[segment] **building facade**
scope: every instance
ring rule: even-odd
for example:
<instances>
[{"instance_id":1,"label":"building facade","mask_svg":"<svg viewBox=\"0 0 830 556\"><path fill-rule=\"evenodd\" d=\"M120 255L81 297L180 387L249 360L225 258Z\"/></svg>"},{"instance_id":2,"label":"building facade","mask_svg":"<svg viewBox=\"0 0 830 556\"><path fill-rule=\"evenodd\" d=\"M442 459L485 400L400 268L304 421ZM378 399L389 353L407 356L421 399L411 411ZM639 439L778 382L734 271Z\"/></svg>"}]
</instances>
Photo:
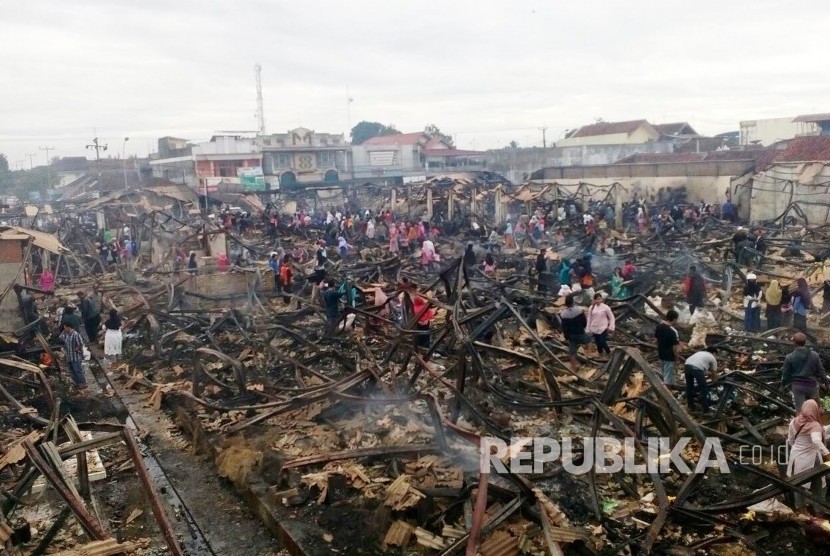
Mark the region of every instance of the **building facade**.
<instances>
[{"instance_id":1,"label":"building facade","mask_svg":"<svg viewBox=\"0 0 830 556\"><path fill-rule=\"evenodd\" d=\"M257 137L257 141L262 151L262 167L266 182L270 188L289 187L305 184L332 183L351 178L350 165L350 150L343 134L318 133L306 128L298 128L283 134L275 134Z\"/></svg>"},{"instance_id":2,"label":"building facade","mask_svg":"<svg viewBox=\"0 0 830 556\"><path fill-rule=\"evenodd\" d=\"M645 119L620 122L600 122L580 127L567 133L566 137L556 142L556 147L563 147L603 145L640 144L660 140L662 133Z\"/></svg>"}]
</instances>

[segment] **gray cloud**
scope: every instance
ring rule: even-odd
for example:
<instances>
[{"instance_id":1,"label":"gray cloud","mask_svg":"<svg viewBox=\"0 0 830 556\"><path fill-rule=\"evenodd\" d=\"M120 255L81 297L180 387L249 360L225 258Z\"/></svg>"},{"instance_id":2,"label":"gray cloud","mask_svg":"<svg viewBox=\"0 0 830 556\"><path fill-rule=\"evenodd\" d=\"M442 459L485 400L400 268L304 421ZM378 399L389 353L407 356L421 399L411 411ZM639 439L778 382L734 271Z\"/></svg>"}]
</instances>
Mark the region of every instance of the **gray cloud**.
<instances>
[{"instance_id":1,"label":"gray cloud","mask_svg":"<svg viewBox=\"0 0 830 556\"><path fill-rule=\"evenodd\" d=\"M598 117L613 120L645 117L655 121L688 120L701 132L714 133L737 128L739 120L828 110L829 77L823 70L826 47L819 31L830 24L830 5L821 1L777 2L676 2L595 0L588 3L433 0L414 2L318 0L314 2L278 1L57 1L22 2L6 0L0 25L0 104L3 108L0 147L15 162L45 143L58 147L57 155L81 155L94 130L115 145L130 135L127 152L143 154L159 135L172 134L202 141L216 130L255 128L254 63L261 62L268 129L279 132L301 124L328 133L347 131L346 89L352 97L351 122L367 119L393 123L406 132L432 122L457 135L460 146L478 148L501 147L514 138L524 145L541 143L538 127L549 126L548 138Z\"/></svg>"}]
</instances>

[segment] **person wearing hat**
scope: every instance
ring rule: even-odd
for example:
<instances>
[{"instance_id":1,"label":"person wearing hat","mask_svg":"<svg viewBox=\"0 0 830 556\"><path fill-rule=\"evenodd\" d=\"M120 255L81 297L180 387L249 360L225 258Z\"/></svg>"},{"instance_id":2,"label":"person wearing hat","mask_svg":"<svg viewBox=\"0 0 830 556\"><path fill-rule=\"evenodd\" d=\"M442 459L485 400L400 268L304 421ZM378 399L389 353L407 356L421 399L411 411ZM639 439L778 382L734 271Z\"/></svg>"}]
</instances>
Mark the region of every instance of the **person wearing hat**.
<instances>
[{"instance_id":1,"label":"person wearing hat","mask_svg":"<svg viewBox=\"0 0 830 556\"><path fill-rule=\"evenodd\" d=\"M732 238L733 245L734 247L735 259L740 265L742 258L743 248L746 247L751 246L751 242L749 241L747 232L742 226L738 226L735 233Z\"/></svg>"},{"instance_id":2,"label":"person wearing hat","mask_svg":"<svg viewBox=\"0 0 830 556\"><path fill-rule=\"evenodd\" d=\"M762 294L761 288L757 281L757 277L753 272L746 275L747 280L743 292L743 304L745 309L744 320L744 331L747 332L755 333L760 331L760 302Z\"/></svg>"}]
</instances>

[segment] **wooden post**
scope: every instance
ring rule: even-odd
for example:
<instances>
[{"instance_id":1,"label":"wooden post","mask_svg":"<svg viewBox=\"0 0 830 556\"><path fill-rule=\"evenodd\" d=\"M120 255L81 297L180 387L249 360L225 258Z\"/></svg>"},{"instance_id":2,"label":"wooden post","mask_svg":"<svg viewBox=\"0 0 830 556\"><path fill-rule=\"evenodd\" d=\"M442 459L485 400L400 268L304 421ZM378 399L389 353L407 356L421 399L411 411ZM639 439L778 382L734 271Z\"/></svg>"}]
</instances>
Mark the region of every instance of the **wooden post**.
<instances>
[{"instance_id":1,"label":"wooden post","mask_svg":"<svg viewBox=\"0 0 830 556\"><path fill-rule=\"evenodd\" d=\"M454 191L451 187L448 192L447 207L447 219L452 221L454 212Z\"/></svg>"},{"instance_id":2,"label":"wooden post","mask_svg":"<svg viewBox=\"0 0 830 556\"><path fill-rule=\"evenodd\" d=\"M615 203L615 226L620 232L623 228L623 213L622 190L622 185L619 183L615 183L614 187Z\"/></svg>"},{"instance_id":3,"label":"wooden post","mask_svg":"<svg viewBox=\"0 0 830 556\"><path fill-rule=\"evenodd\" d=\"M502 185L498 185L495 190L495 220L496 224L502 224L504 221L504 207L502 197L503 192Z\"/></svg>"},{"instance_id":4,"label":"wooden post","mask_svg":"<svg viewBox=\"0 0 830 556\"><path fill-rule=\"evenodd\" d=\"M427 213L427 217L431 222L433 215L433 192L432 188L428 186L426 191Z\"/></svg>"}]
</instances>

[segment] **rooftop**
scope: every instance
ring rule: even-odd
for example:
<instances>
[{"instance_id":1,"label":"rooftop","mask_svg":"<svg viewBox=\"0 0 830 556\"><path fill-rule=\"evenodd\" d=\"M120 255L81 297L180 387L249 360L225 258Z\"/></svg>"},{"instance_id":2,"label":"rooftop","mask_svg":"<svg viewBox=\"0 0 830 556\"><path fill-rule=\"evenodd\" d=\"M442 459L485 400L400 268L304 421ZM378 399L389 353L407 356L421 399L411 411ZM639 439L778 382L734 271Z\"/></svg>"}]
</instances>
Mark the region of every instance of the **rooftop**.
<instances>
[{"instance_id":1,"label":"rooftop","mask_svg":"<svg viewBox=\"0 0 830 556\"><path fill-rule=\"evenodd\" d=\"M818 161L830 161L830 136L809 136L805 137L797 137L789 141L788 145L785 150L779 152L775 158L775 162L795 162Z\"/></svg>"},{"instance_id":2,"label":"rooftop","mask_svg":"<svg viewBox=\"0 0 830 556\"><path fill-rule=\"evenodd\" d=\"M820 113L816 114L800 115L793 120L794 123L804 122L805 123L814 123L826 121L830 121L830 113Z\"/></svg>"},{"instance_id":3,"label":"rooftop","mask_svg":"<svg viewBox=\"0 0 830 556\"><path fill-rule=\"evenodd\" d=\"M413 145L421 143L425 143L429 141L429 137L423 132L416 132L414 133L405 133L390 135L377 136L369 139L362 143L364 145Z\"/></svg>"},{"instance_id":4,"label":"rooftop","mask_svg":"<svg viewBox=\"0 0 830 556\"><path fill-rule=\"evenodd\" d=\"M632 133L644 125L651 125L644 119L620 122L600 122L580 127L574 132L566 137L573 138L595 136L627 133L626 134Z\"/></svg>"},{"instance_id":5,"label":"rooftop","mask_svg":"<svg viewBox=\"0 0 830 556\"><path fill-rule=\"evenodd\" d=\"M690 125L688 122L673 122L675 123L655 124L654 127L659 132L664 135L670 135L674 136L685 135L699 135Z\"/></svg>"}]
</instances>

